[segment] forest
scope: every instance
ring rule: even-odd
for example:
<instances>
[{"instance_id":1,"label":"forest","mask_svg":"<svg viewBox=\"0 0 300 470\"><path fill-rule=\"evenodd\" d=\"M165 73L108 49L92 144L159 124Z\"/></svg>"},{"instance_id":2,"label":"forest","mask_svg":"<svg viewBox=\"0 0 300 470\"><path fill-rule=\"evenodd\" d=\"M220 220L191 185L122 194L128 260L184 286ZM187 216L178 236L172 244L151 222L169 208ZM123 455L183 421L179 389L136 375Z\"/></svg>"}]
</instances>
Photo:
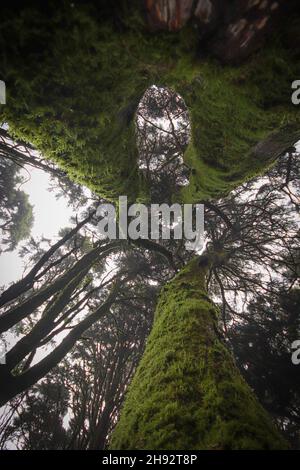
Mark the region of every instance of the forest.
<instances>
[{"instance_id":1,"label":"forest","mask_svg":"<svg viewBox=\"0 0 300 470\"><path fill-rule=\"evenodd\" d=\"M13 0L0 6L0 274L0 450L171 450L300 450L300 99L300 6L298 0L100 0L67 0L27 1ZM39 199L50 231L45 234L36 204ZM115 236L106 236L102 229L107 216ZM191 226L173 210L182 206ZM131 207L124 219L122 196ZM40 191L33 202L31 189L35 183ZM60 204L51 212L49 198ZM163 209L170 213L170 221L164 220ZM153 217L160 225L153 229Z\"/></svg>"}]
</instances>

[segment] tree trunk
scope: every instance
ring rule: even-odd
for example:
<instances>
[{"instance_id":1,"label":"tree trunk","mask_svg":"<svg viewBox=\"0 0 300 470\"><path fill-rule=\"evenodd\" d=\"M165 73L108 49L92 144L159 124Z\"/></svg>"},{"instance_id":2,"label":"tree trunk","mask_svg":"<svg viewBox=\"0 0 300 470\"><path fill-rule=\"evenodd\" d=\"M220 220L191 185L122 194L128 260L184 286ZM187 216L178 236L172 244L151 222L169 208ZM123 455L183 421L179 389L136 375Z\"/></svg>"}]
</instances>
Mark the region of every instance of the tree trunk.
<instances>
[{"instance_id":1,"label":"tree trunk","mask_svg":"<svg viewBox=\"0 0 300 470\"><path fill-rule=\"evenodd\" d=\"M111 414L113 406L110 402L104 409L95 428L90 441L89 446L89 450L101 450L105 449L105 445L106 443L107 437L111 423Z\"/></svg>"},{"instance_id":2,"label":"tree trunk","mask_svg":"<svg viewBox=\"0 0 300 470\"><path fill-rule=\"evenodd\" d=\"M207 296L205 285L207 272L211 262L207 255L194 260L186 267L163 289L157 309L153 329L149 337L145 352L126 397L120 420L113 434L111 445L111 449L179 449L183 450L202 449L287 449L287 444L274 427L268 415L258 402L253 393L242 377L231 355L218 332L218 316L217 309Z\"/></svg>"}]
</instances>

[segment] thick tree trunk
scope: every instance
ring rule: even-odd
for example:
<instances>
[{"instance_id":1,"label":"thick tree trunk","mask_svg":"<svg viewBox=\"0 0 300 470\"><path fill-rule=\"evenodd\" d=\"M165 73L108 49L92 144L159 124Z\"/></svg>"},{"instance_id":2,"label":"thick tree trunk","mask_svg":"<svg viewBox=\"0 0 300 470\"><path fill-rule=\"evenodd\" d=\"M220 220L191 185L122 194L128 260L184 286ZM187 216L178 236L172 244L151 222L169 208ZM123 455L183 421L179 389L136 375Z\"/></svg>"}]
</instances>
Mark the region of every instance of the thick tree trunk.
<instances>
[{"instance_id":1,"label":"thick tree trunk","mask_svg":"<svg viewBox=\"0 0 300 470\"><path fill-rule=\"evenodd\" d=\"M1 107L2 120L9 123L11 132L22 141L29 141L46 156L54 160L70 175L104 197L117 199L121 193L132 199L146 197L147 189L137 166L138 157L135 128L135 111L145 91L153 84L169 87L181 94L188 108L191 121L191 142L184 156L185 162L191 169L191 183L183 193L184 202L191 203L222 196L247 178L264 170L276 156L261 152L258 159L252 151L260 142L287 125L300 129L300 110L291 103L291 83L298 77L299 41L297 18L288 16L287 8L297 8L297 1L269 0L197 0L129 0L100 2L90 1L84 7L79 1L73 9L69 3L52 0L48 2L31 1L18 10L13 3L6 5L0 39L1 79L7 82L7 104ZM260 48L271 31L276 32L276 41L268 41L265 48ZM287 143L288 147L300 139L299 130Z\"/></svg>"},{"instance_id":2,"label":"thick tree trunk","mask_svg":"<svg viewBox=\"0 0 300 470\"><path fill-rule=\"evenodd\" d=\"M205 279L210 260L204 256L193 261L185 268L163 289L157 309L154 326L149 338L145 352L128 392L119 422L113 434L111 446L112 449L237 449L279 449L288 447L286 443L273 426L270 419L239 372L231 355L218 332L218 316L216 308L207 296L205 285Z\"/></svg>"}]
</instances>

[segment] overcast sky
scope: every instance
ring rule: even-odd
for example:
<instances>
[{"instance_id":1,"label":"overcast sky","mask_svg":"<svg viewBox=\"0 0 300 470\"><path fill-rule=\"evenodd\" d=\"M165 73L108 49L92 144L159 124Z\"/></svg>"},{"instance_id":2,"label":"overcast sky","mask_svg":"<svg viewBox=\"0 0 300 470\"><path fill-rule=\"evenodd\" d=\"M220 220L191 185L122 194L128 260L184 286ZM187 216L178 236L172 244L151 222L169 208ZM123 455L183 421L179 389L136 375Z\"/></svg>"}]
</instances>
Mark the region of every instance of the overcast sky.
<instances>
[{"instance_id":1,"label":"overcast sky","mask_svg":"<svg viewBox=\"0 0 300 470\"><path fill-rule=\"evenodd\" d=\"M19 187L29 195L30 202L33 206L34 218L34 223L31 234L35 239L41 236L52 239L56 241L59 230L64 227L68 226L70 217L73 215L73 209L67 206L67 202L62 196L58 201L55 197L55 192L48 192L50 177L46 172L34 168L30 168L30 178L27 170L22 170L21 174L25 177L26 182ZM26 244L26 241L20 243L16 250L12 252L3 253L0 257L0 286L5 285L22 277L24 268L23 261L18 255L19 247Z\"/></svg>"}]
</instances>

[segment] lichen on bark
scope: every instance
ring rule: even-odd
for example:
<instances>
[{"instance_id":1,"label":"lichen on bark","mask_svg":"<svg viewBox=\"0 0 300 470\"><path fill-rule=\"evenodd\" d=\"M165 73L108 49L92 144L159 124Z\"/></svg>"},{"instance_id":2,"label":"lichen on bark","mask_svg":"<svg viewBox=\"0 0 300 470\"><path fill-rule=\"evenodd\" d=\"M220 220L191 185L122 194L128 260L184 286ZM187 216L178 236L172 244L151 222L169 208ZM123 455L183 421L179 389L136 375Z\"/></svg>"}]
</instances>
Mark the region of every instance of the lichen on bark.
<instances>
[{"instance_id":1,"label":"lichen on bark","mask_svg":"<svg viewBox=\"0 0 300 470\"><path fill-rule=\"evenodd\" d=\"M112 449L194 450L211 449L287 449L287 444L274 427L268 415L258 402L253 393L240 374L231 355L218 331L218 311L207 295L205 281L207 271L212 259L205 255L195 259L180 272L162 291L156 312L153 329L149 337L144 355L127 393L120 420L113 434L111 444Z\"/></svg>"}]
</instances>

